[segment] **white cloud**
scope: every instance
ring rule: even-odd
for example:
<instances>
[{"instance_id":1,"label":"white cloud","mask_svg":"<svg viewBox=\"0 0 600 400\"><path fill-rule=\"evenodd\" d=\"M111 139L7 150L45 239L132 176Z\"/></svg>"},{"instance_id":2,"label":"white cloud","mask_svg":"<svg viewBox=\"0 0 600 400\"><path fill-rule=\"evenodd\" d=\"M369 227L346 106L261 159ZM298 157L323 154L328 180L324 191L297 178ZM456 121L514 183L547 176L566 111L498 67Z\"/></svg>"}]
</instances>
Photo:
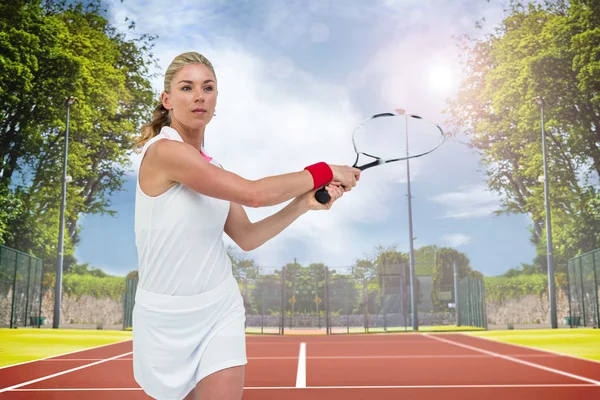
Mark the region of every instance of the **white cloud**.
<instances>
[{"instance_id":1,"label":"white cloud","mask_svg":"<svg viewBox=\"0 0 600 400\"><path fill-rule=\"evenodd\" d=\"M460 191L444 193L431 198L431 200L443 206L445 211L443 217L446 218L472 218L489 216L500 207L499 198L482 185L463 186Z\"/></svg>"},{"instance_id":2,"label":"white cloud","mask_svg":"<svg viewBox=\"0 0 600 400\"><path fill-rule=\"evenodd\" d=\"M477 12L485 14L488 10L476 1L458 4L436 0L418 1L383 0L377 4L336 0L312 0L308 2L239 2L235 7L223 1L189 0L173 5L162 2L133 0L123 3L113 0L116 23L127 15L137 21L136 31L160 35L153 52L159 59L159 74L178 53L193 50L201 52L214 63L219 83L217 115L208 127L205 139L207 151L229 170L249 179L301 170L305 165L321 160L337 164L353 164L354 156L350 136L355 125L366 117L365 110L378 112L380 107L398 106L436 120L445 99L457 85L459 70L453 35L472 27ZM398 211L398 191L405 191L406 172L404 162L365 171L357 188L347 194L328 212L314 212L304 215L276 238L250 254L260 265L275 265L292 260L294 256L335 265L348 264L370 250L368 242L375 227L381 231L390 230L390 222ZM439 204L445 218L470 218L490 215L498 206L498 199L479 185L460 188L455 192L441 194L431 199ZM373 53L359 51L351 61L335 43L358 24L369 20L381 40L373 40ZM435 154L436 162L423 158L411 162L411 181L418 181L426 172L445 164L443 151ZM246 209L252 221L267 217L285 205L259 209ZM460 233L442 237L451 246L465 245L472 239ZM331 64L324 68L315 57L324 57L313 50L328 49ZM161 76L152 80L155 91L162 91ZM336 82L331 80L332 71L342 77ZM133 156L134 171L139 164L139 156ZM440 74L453 82L437 79ZM451 157L460 157L464 153L453 153Z\"/></svg>"},{"instance_id":3,"label":"white cloud","mask_svg":"<svg viewBox=\"0 0 600 400\"><path fill-rule=\"evenodd\" d=\"M456 234L452 234L444 235L440 238L442 239L444 243L450 247L454 247L455 248L469 243L473 240L470 236L458 233Z\"/></svg>"},{"instance_id":4,"label":"white cloud","mask_svg":"<svg viewBox=\"0 0 600 400\"><path fill-rule=\"evenodd\" d=\"M207 128L205 136L205 150L227 169L248 179L255 179L302 170L306 165L322 160L334 164L353 164L355 157L350 138L353 127L365 117L352 107L346 87L332 84L311 75L276 56L272 58L258 57L244 50L237 42L222 42L219 48L206 48L203 53L210 59L216 70L219 94L216 115ZM347 194L328 212L312 212L303 216L272 241L251 253L262 264L272 264L288 257L284 250L294 242L311 248L311 259L325 259L348 263L355 259L355 253L348 251L352 244L360 242L360 233L353 228L354 224L367 221L382 222L388 219L392 210L387 199L393 195L393 188L404 180L403 165L378 167L378 173L365 173L356 188ZM256 221L266 217L281 209L284 205L258 209L246 208L250 219ZM163 69L178 52L163 43L156 49ZM132 160L135 172L139 164L139 155L133 155Z\"/></svg>"},{"instance_id":5,"label":"white cloud","mask_svg":"<svg viewBox=\"0 0 600 400\"><path fill-rule=\"evenodd\" d=\"M351 130L360 117L351 106L345 90L318 79L298 69L294 70L289 82L279 82L268 77L272 66L270 60L264 60L239 50L215 52L215 67L219 76L219 92L218 115L207 131L206 141L209 154L213 155L229 170L251 179L300 170L306 165L319 160L337 164L351 164L355 159L349 138ZM379 174L363 174L358 186L344 196L330 212L312 212L303 216L276 238L251 254L264 264L270 264L281 258L289 258L289 254L282 254L290 243L300 242L311 249L311 259L326 259L347 262L354 258L347 246L360 241L360 237L353 227L356 222L385 221L391 211L387 200L398 177L393 168L381 167ZM250 220L259 220L279 210L282 206L247 210Z\"/></svg>"}]
</instances>

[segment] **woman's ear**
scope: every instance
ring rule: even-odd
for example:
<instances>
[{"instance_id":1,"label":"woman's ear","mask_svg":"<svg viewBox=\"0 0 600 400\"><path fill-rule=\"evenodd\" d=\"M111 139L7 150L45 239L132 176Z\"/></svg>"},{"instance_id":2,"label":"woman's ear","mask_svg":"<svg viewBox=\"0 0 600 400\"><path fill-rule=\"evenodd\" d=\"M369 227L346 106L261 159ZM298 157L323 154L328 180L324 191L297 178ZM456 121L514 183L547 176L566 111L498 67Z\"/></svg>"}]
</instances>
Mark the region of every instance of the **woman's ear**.
<instances>
[{"instance_id":1,"label":"woman's ear","mask_svg":"<svg viewBox=\"0 0 600 400\"><path fill-rule=\"evenodd\" d=\"M161 94L161 100L164 108L171 111L172 107L170 104L169 94L163 91Z\"/></svg>"}]
</instances>

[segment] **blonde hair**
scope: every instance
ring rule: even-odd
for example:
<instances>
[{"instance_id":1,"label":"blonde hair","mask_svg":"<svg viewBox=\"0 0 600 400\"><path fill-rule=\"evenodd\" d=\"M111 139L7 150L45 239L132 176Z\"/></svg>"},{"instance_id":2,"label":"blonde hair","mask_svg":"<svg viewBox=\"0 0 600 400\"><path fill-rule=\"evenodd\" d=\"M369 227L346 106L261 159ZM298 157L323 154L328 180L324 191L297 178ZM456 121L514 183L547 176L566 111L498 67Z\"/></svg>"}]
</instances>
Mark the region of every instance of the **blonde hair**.
<instances>
[{"instance_id":1,"label":"blonde hair","mask_svg":"<svg viewBox=\"0 0 600 400\"><path fill-rule=\"evenodd\" d=\"M165 126L169 126L171 122L170 113L163 105L160 99L153 112L151 122L142 125L141 130L141 135L135 140L134 147L138 148L143 146L149 140L160 133L161 129ZM208 67L216 78L216 74L211 62L204 56L196 52L187 52L181 54L174 58L165 72L164 81L164 92L169 93L171 88L171 83L175 74L185 66L191 64L202 64Z\"/></svg>"}]
</instances>

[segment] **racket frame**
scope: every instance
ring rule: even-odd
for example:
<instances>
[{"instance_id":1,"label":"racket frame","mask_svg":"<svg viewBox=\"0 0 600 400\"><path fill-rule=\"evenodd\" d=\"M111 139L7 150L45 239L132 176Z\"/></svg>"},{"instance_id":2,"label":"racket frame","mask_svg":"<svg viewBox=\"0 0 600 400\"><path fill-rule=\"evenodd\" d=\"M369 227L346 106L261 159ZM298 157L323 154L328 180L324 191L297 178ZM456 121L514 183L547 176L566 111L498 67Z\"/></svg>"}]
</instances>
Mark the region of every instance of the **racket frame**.
<instances>
[{"instance_id":1,"label":"racket frame","mask_svg":"<svg viewBox=\"0 0 600 400\"><path fill-rule=\"evenodd\" d=\"M370 168L384 164L406 160L421 157L434 151L444 143L446 135L438 123L432 123L440 131L440 139L436 145L430 149L424 152L391 159L385 159L362 152L358 151L355 140L356 133L359 132L364 125L373 120L378 118L387 117L403 116L407 118L411 118L423 120L421 116L413 114L406 114L405 110L401 109L397 109L393 112L386 112L373 115L363 121L353 130L352 139L353 148L356 154L356 159L352 167L363 171ZM330 196L324 187L316 191L315 198L322 204L327 204L330 200ZM363 165L358 166L358 162L361 154L376 160Z\"/></svg>"}]
</instances>

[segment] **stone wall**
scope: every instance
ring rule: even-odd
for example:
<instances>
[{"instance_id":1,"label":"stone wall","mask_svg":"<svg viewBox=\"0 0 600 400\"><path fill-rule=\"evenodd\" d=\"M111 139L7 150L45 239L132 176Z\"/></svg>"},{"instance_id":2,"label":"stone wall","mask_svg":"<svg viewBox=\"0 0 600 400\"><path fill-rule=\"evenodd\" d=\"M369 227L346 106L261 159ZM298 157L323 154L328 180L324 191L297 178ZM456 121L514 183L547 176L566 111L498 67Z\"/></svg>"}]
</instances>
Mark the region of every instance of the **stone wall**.
<instances>
[{"instance_id":1,"label":"stone wall","mask_svg":"<svg viewBox=\"0 0 600 400\"><path fill-rule=\"evenodd\" d=\"M79 297L69 296L63 293L61 308L61 324L93 324L116 325L122 325L123 321L123 302L114 300L109 298L95 298L91 296L83 296ZM53 324L54 296L53 291L45 291L42 301L42 316L46 318L45 324Z\"/></svg>"},{"instance_id":2,"label":"stone wall","mask_svg":"<svg viewBox=\"0 0 600 400\"><path fill-rule=\"evenodd\" d=\"M502 302L487 302L487 315L489 324L545 324L550 323L549 318L549 303L547 293L540 296L529 295L514 299L506 300ZM557 312L557 317L559 321L564 321L565 317L569 316L568 294L560 290L556 292Z\"/></svg>"},{"instance_id":3,"label":"stone wall","mask_svg":"<svg viewBox=\"0 0 600 400\"><path fill-rule=\"evenodd\" d=\"M105 298L98 299L90 296L73 297L63 294L61 324L89 324L122 325L123 317L123 302ZM515 299L506 300L502 302L487 302L487 308L488 324L495 325L518 324L549 324L549 306L547 293L540 296L530 295ZM450 313L429 314L420 312L418 322L422 325L454 325L454 316ZM41 316L46 317L46 325L53 323L54 295L53 291L46 291L43 296ZM569 314L568 295L560 290L556 292L557 298L557 314L560 324ZM346 316L332 315L332 323L336 326L345 326L348 321L351 326L362 326L365 318L361 315L351 315L346 321ZM267 316L263 317L248 315L249 326L260 326L262 321L266 326L279 326L280 316ZM302 316L296 315L294 319L293 326L313 327L319 325L317 317ZM397 324L404 325L404 316L396 315L387 315L385 325L392 325ZM384 326L383 315L372 315L369 322L370 326ZM5 299L8 313L10 312L9 302L10 296ZM289 327L289 320L286 315L285 322ZM320 325L324 324L324 319L322 315ZM10 313L5 317L8 324Z\"/></svg>"}]
</instances>

